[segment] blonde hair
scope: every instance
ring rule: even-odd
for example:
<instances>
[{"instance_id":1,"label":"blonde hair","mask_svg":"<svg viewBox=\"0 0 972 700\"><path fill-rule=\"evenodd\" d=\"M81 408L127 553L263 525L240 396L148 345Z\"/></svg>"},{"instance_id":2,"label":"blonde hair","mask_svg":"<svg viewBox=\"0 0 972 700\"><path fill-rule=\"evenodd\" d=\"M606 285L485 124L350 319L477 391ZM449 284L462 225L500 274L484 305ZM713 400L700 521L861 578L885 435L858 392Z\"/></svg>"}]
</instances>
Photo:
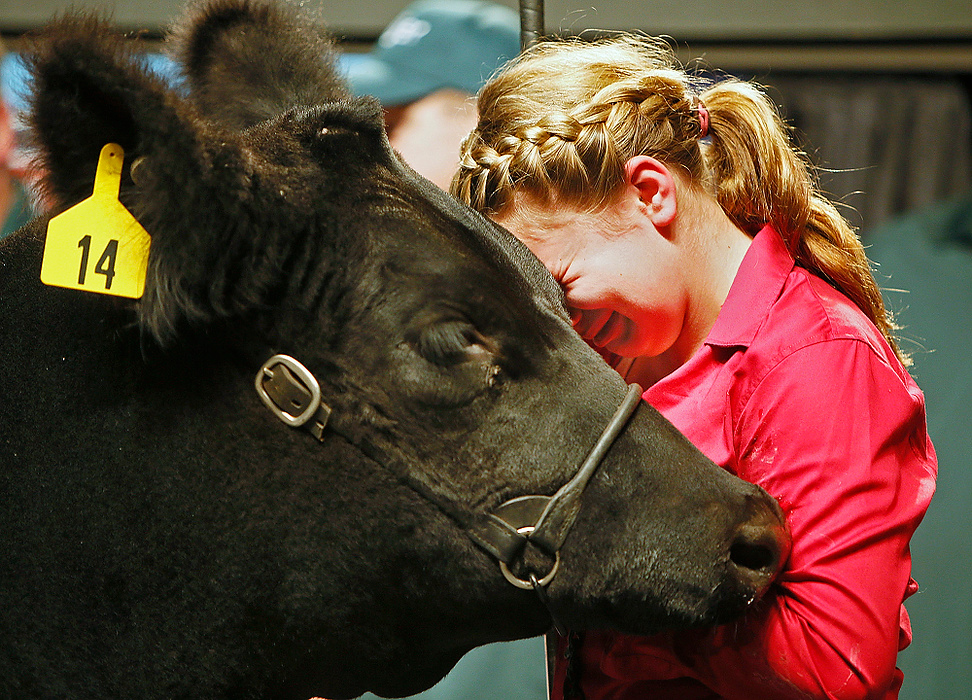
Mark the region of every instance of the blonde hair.
<instances>
[{"instance_id":1,"label":"blonde hair","mask_svg":"<svg viewBox=\"0 0 972 700\"><path fill-rule=\"evenodd\" d=\"M514 193L524 193L541 202L564 201L593 210L607 205L622 187L625 162L637 155L649 155L680 171L690 185L711 192L734 224L753 235L769 222L780 232L797 264L813 272L851 299L875 324L902 361L909 363L894 339L894 327L857 234L820 190L807 155L792 147L787 128L771 100L755 84L731 78L707 86L679 66L670 47L658 39L623 34L592 42L573 40L541 42L510 63L483 87L478 97L479 123L462 144L460 167L450 187L454 195L487 215L501 215L513 205ZM707 116L707 138L702 140L702 115Z\"/></svg>"}]
</instances>

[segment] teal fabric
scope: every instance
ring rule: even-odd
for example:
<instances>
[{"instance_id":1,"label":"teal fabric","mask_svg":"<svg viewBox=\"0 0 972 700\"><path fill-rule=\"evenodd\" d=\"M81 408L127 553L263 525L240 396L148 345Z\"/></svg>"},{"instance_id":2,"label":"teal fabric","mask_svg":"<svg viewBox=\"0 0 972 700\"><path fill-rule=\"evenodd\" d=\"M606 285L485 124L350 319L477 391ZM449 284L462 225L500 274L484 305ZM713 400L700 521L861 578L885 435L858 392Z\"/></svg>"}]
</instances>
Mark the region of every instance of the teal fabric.
<instances>
[{"instance_id":1,"label":"teal fabric","mask_svg":"<svg viewBox=\"0 0 972 700\"><path fill-rule=\"evenodd\" d=\"M913 574L921 589L906 604L913 623L914 643L899 655L899 666L905 674L900 700L934 700L969 697L972 692L972 195L896 220L863 235L869 256L878 265L876 276L885 292L886 302L896 313L903 348L913 355L912 373L925 395L929 433L939 457L938 487L927 514L912 540Z\"/></svg>"},{"instance_id":2,"label":"teal fabric","mask_svg":"<svg viewBox=\"0 0 972 700\"><path fill-rule=\"evenodd\" d=\"M411 697L415 700L546 700L545 656L543 638L539 637L520 641L492 644L477 648L468 653L444 679L427 691ZM366 693L361 700L375 700L376 696Z\"/></svg>"},{"instance_id":3,"label":"teal fabric","mask_svg":"<svg viewBox=\"0 0 972 700\"><path fill-rule=\"evenodd\" d=\"M1 239L12 233L28 222L32 218L33 214L32 210L25 192L19 181L14 180L16 195L15 200L11 209L0 228L0 239Z\"/></svg>"},{"instance_id":4,"label":"teal fabric","mask_svg":"<svg viewBox=\"0 0 972 700\"><path fill-rule=\"evenodd\" d=\"M480 0L418 0L407 7L388 25L368 54L360 54L343 63L354 95L374 95L384 106L408 104L443 88L452 88L474 95L500 66L519 53L520 31L518 14L507 6Z\"/></svg>"}]
</instances>

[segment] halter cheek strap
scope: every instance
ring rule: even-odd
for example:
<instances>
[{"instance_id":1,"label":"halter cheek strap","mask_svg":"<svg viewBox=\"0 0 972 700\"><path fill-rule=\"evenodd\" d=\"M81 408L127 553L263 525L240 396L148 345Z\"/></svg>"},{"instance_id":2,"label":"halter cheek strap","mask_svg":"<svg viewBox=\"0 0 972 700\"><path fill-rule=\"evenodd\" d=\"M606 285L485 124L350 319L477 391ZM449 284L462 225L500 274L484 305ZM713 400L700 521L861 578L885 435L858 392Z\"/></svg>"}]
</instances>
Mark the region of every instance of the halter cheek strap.
<instances>
[{"instance_id":1,"label":"halter cheek strap","mask_svg":"<svg viewBox=\"0 0 972 700\"><path fill-rule=\"evenodd\" d=\"M501 571L508 581L519 588L536 591L546 607L551 610L545 589L559 570L560 551L580 511L582 496L591 478L641 402L642 388L636 384L631 384L621 404L573 477L552 496L534 495L521 496L503 503L492 512L483 514L465 529L472 541L498 560ZM332 411L321 399L320 385L311 372L293 357L277 354L265 362L256 375L255 388L262 401L278 419L290 426L307 430L321 441ZM532 571L527 579L519 578L510 571L510 566L523 557L528 542L555 559L548 572L541 577Z\"/></svg>"},{"instance_id":2,"label":"halter cheek strap","mask_svg":"<svg viewBox=\"0 0 972 700\"><path fill-rule=\"evenodd\" d=\"M512 584L525 589L548 585L559 567L559 553L580 511L582 494L601 462L639 405L643 391L639 385L631 384L624 399L573 478L564 485L552 496L531 495L514 498L500 506L477 526L470 529L469 533L474 542L498 559L503 573ZM516 578L509 571L509 566L522 555L528 541L556 559L549 573L538 579L532 575L530 580Z\"/></svg>"}]
</instances>

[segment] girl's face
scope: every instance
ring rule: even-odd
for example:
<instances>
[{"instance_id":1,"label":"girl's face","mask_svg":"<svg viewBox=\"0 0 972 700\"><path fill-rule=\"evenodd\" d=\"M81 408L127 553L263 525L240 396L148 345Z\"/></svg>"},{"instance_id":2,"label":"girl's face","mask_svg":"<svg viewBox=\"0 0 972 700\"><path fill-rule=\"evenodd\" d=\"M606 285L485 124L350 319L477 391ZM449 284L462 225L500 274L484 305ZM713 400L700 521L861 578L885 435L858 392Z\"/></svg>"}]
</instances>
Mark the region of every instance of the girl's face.
<instances>
[{"instance_id":1,"label":"girl's face","mask_svg":"<svg viewBox=\"0 0 972 700\"><path fill-rule=\"evenodd\" d=\"M623 198L620 202L603 211L592 213L568 207L524 207L495 219L529 247L544 264L563 288L574 327L594 349L605 350L623 357L656 356L669 349L681 334L688 305L687 289L680 268L677 248L654 227L637 198Z\"/></svg>"}]
</instances>

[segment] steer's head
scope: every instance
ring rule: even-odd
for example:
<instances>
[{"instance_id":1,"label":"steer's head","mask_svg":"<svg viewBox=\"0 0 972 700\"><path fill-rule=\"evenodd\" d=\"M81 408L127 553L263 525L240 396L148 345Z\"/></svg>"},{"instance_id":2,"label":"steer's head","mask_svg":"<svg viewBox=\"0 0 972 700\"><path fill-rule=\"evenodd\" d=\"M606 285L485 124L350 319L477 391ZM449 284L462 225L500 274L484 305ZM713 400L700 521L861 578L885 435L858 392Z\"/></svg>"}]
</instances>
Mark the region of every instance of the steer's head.
<instances>
[{"instance_id":1,"label":"steer's head","mask_svg":"<svg viewBox=\"0 0 972 700\"><path fill-rule=\"evenodd\" d=\"M562 625L648 633L668 626L712 623L739 613L765 590L785 555L779 509L765 493L730 476L706 459L645 403L637 409L579 498L580 508L558 554L532 544L521 545L506 565L513 579L543 578L559 559L558 572L545 587L549 611L534 591L516 588L500 573L495 550L477 533L510 498L552 495L573 477L626 394L625 383L572 330L559 289L542 265L507 232L460 204L408 169L389 147L377 102L348 97L313 29L286 11L255 3L220 2L191 19L179 32L178 55L189 75L186 87L175 90L140 68L126 43L92 20L68 20L54 27L35 59L34 123L52 198L61 209L89 195L99 151L109 141L126 149L121 197L152 237L145 296L132 307L147 340L175 357L190 339L219 351L196 362L239 366L238 403L245 408L227 428L256 454L272 452L281 470L315 464L334 492L322 510L296 479L293 492L294 551L302 588L290 598L290 636L304 641L294 669L309 692L349 696L370 688L387 695L411 692L434 683L474 644L539 634L551 625L550 610ZM321 442L278 421L258 398L252 382L262 362L277 352L294 357L313 374L332 413Z\"/></svg>"}]
</instances>

